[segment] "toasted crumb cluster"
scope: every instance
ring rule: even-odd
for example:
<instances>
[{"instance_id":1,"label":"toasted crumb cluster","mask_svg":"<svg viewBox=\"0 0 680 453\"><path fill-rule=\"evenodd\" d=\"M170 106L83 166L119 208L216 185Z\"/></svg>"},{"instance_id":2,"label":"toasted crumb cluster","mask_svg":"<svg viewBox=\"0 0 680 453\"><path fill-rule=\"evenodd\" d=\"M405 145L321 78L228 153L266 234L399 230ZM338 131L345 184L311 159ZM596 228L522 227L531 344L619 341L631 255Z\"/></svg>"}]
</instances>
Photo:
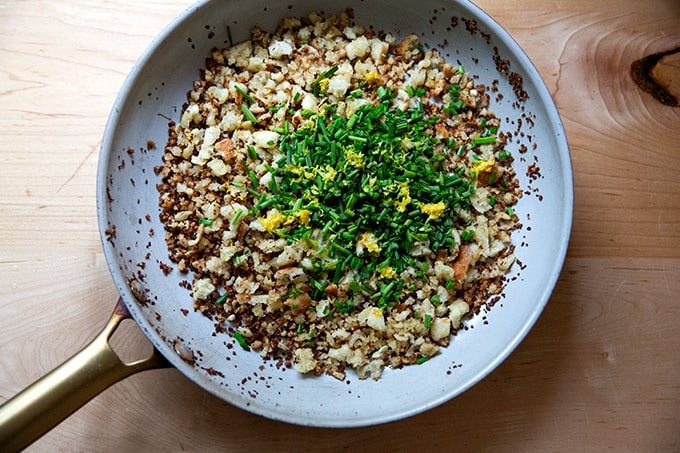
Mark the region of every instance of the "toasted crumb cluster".
<instances>
[{"instance_id":1,"label":"toasted crumb cluster","mask_svg":"<svg viewBox=\"0 0 680 453\"><path fill-rule=\"evenodd\" d=\"M180 271L189 273L195 309L214 319L217 333L231 334L241 346L303 373L328 374L343 380L351 367L362 378L379 378L384 368L423 363L438 353L469 317L501 294L504 278L514 261L511 233L519 224L512 208L521 194L498 118L490 111L488 91L460 67L447 63L438 51L424 48L414 34L399 40L354 24L350 12L325 19L318 15L284 19L272 35L255 27L249 40L212 53L189 94L178 124L172 122L161 168L160 207L171 259Z\"/></svg>"}]
</instances>

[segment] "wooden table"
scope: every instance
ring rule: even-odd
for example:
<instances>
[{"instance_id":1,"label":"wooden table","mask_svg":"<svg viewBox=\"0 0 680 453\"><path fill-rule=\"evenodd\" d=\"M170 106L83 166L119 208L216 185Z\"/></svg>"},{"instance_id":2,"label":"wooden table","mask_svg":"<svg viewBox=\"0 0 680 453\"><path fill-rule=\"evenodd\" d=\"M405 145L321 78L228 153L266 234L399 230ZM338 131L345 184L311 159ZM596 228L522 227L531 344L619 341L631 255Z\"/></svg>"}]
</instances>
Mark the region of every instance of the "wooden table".
<instances>
[{"instance_id":1,"label":"wooden table","mask_svg":"<svg viewBox=\"0 0 680 453\"><path fill-rule=\"evenodd\" d=\"M521 44L538 67L555 98L570 141L574 169L575 203L573 234L564 270L551 300L534 329L514 353L484 381L452 401L414 418L375 427L341 431L291 426L250 415L210 395L172 369L142 373L113 386L33 445L30 451L198 451L409 450L522 451L680 451L680 108L663 105L634 84L628 71L634 59L680 46L680 3L675 0L555 0L481 0L477 3L497 19ZM106 1L7 0L0 2L0 347L0 402L5 400L86 345L107 319L117 296L102 256L95 209L95 178L100 140L113 100L135 60L163 26L190 4L190 0ZM114 339L123 356L138 357L151 347L130 321ZM680 92L680 65L671 56L665 60L665 77Z\"/></svg>"}]
</instances>

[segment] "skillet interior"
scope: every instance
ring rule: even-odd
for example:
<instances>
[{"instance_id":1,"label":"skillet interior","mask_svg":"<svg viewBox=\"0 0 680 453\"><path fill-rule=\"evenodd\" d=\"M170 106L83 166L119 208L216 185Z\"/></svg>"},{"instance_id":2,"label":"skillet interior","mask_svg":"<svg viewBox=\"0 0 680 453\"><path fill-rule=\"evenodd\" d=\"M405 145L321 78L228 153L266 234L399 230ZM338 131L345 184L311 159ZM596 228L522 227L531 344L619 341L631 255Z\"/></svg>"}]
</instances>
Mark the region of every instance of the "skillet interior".
<instances>
[{"instance_id":1,"label":"skillet interior","mask_svg":"<svg viewBox=\"0 0 680 453\"><path fill-rule=\"evenodd\" d=\"M175 367L206 390L239 407L270 418L305 425L343 427L368 425L398 419L427 410L456 396L486 376L516 347L537 319L550 296L566 254L572 215L572 178L567 143L555 106L537 71L519 47L494 21L469 2L426 0L395 3L388 0L343 2L338 8L318 9L318 2L306 0L284 2L246 1L206 1L193 6L172 23L151 45L129 75L112 110L101 149L97 188L99 222L105 254L117 287L130 312L157 349L166 356ZM504 98L491 106L503 123L500 130L516 131L519 115L524 115L521 141L530 147L514 164L523 187L528 189L516 209L524 226L513 237L522 266L515 265L503 300L486 315L467 322L468 329L455 337L448 348L424 365L385 371L380 381L360 380L350 372L345 383L327 376L306 377L264 361L256 354L225 346L235 342L226 335L213 336L213 322L193 310L189 292L178 285L190 277L173 272L166 277L160 263L170 264L158 213L155 166L160 165L170 119L177 121L189 91L212 48L229 46L229 33L234 43L247 39L253 24L273 32L280 17L306 15L311 12L334 13L352 7L357 23L400 36L417 32L423 41L438 47L449 61L461 64L486 85L497 79ZM519 104L505 74L498 73L493 48L521 77L529 99ZM526 169L537 160L542 176L536 180L526 177ZM508 149L517 157L519 144L513 140ZM461 19L475 19L476 28ZM460 18L454 27L451 17Z\"/></svg>"}]
</instances>

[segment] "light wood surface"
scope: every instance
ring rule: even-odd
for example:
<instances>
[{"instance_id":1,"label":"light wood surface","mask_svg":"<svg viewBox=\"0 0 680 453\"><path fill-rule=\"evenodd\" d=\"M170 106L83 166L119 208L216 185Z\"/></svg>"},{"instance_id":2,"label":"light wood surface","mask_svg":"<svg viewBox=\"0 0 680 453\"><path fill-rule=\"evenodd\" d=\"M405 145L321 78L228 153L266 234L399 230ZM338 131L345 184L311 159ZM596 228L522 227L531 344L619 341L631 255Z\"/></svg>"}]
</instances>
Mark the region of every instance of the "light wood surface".
<instances>
[{"instance_id":1,"label":"light wood surface","mask_svg":"<svg viewBox=\"0 0 680 453\"><path fill-rule=\"evenodd\" d=\"M423 414L401 421L369 428L341 430L303 428L267 420L241 411L210 395L172 369L138 374L110 388L30 447L29 451L391 451L425 449L432 451L680 451L680 108L663 105L634 85L628 69L634 59L680 46L680 3L676 0L560 0L479 0L479 4L515 37L538 67L556 101L568 135L574 167L575 203L573 233L567 260L553 297L532 332L512 355L486 379L456 399ZM118 298L101 253L95 206L95 177L99 148L106 119L123 79L154 36L189 4L190 0L108 1L0 0L0 401L4 401L83 347L102 327ZM130 324L115 339L123 353L137 358L150 350L145 338ZM668 59L662 71L670 90L680 91L679 60Z\"/></svg>"}]
</instances>

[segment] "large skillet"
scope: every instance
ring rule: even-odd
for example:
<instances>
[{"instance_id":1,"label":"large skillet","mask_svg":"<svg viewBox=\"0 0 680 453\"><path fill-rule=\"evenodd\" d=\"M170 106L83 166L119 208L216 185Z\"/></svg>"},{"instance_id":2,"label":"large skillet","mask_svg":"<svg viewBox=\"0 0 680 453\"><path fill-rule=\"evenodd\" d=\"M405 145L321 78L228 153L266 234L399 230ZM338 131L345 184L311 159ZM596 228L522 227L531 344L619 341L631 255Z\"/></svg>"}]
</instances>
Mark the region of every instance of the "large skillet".
<instances>
[{"instance_id":1,"label":"large skillet","mask_svg":"<svg viewBox=\"0 0 680 453\"><path fill-rule=\"evenodd\" d=\"M493 108L506 131L520 132L508 148L516 157L515 166L526 193L516 209L523 225L514 237L520 264L515 265L503 299L487 314L473 319L441 354L424 365L386 371L380 381L358 379L350 373L345 383L328 376L307 377L262 361L258 354L242 351L228 335L213 335L213 322L193 310L189 293L179 283L189 277L175 271L165 276L162 264L170 264L162 227L158 215L155 166L159 166L170 120L178 120L182 104L211 49L246 39L253 24L273 32L279 19L318 11L319 2L312 0L290 0L286 2L216 0L199 2L174 21L150 46L129 75L112 110L101 149L97 186L98 216L104 252L121 299L108 326L87 349L0 408L0 443L18 448L43 433L109 385L137 371L170 364L206 390L236 406L269 418L307 426L346 427L381 423L417 414L451 399L478 382L505 359L532 327L550 296L565 257L572 218L572 178L568 149L562 125L549 93L528 57L502 28L473 4L465 1L425 0L348 0L323 9L326 14L352 8L358 23L399 36L415 32L431 46L437 46L452 63L461 64L487 86L497 79L503 99L494 99ZM150 359L129 365L121 363L106 341L120 320L131 315L157 350ZM528 167L537 163L541 173L527 176ZM522 85L509 83L511 73L522 77Z\"/></svg>"}]
</instances>

